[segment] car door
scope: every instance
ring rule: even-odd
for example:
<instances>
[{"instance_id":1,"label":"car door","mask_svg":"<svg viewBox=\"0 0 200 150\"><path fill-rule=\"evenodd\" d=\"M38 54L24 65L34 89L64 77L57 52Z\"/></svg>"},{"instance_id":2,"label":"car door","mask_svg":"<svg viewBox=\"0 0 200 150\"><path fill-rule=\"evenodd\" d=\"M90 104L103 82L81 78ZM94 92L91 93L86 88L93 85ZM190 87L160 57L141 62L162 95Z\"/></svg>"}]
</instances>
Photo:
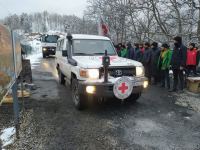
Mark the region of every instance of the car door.
<instances>
[{"instance_id":1,"label":"car door","mask_svg":"<svg viewBox=\"0 0 200 150\"><path fill-rule=\"evenodd\" d=\"M62 73L65 75L66 79L67 82L70 83L71 75L71 66L68 62L68 56L63 56L62 54L61 61L61 67L60 65ZM64 41L61 41L62 47L61 45L62 53L63 55L64 51L68 51L67 52L69 51L68 41L66 40L62 40Z\"/></svg>"},{"instance_id":2,"label":"car door","mask_svg":"<svg viewBox=\"0 0 200 150\"><path fill-rule=\"evenodd\" d=\"M57 43L56 52L55 59L56 57L56 64L59 65L60 65L60 61L62 58L61 44L61 43L60 39Z\"/></svg>"}]
</instances>

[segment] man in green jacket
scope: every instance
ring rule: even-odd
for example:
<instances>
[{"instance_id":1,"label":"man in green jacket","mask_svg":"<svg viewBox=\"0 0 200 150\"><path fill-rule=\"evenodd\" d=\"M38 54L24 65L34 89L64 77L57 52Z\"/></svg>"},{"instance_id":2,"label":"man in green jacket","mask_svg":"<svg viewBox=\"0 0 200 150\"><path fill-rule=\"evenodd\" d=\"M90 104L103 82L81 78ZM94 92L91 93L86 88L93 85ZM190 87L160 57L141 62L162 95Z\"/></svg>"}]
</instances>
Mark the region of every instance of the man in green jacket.
<instances>
[{"instance_id":1,"label":"man in green jacket","mask_svg":"<svg viewBox=\"0 0 200 150\"><path fill-rule=\"evenodd\" d=\"M164 43L166 44L163 44L161 48L161 52L158 62L158 66L161 71L161 77L162 85L160 86L165 87L165 82L167 82L167 88L170 89L170 85L169 70L171 61L172 53L172 52L168 44Z\"/></svg>"},{"instance_id":2,"label":"man in green jacket","mask_svg":"<svg viewBox=\"0 0 200 150\"><path fill-rule=\"evenodd\" d=\"M120 57L122 57L127 58L128 52L128 51L125 45L122 45L122 48L120 52Z\"/></svg>"}]
</instances>

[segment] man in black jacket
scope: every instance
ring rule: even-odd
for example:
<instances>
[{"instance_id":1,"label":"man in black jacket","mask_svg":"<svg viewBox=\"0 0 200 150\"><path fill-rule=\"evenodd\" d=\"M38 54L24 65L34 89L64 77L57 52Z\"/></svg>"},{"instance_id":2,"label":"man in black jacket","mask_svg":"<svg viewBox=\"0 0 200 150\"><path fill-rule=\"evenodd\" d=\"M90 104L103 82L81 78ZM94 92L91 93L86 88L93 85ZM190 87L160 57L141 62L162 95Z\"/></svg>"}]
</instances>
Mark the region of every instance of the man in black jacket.
<instances>
[{"instance_id":1,"label":"man in black jacket","mask_svg":"<svg viewBox=\"0 0 200 150\"><path fill-rule=\"evenodd\" d=\"M152 52L151 54L152 51L150 47L150 43L146 42L144 45L145 50L144 51L142 63L143 63L145 70L145 75L148 79L148 80L151 85L151 73L152 75L151 68L151 58L152 54L151 56Z\"/></svg>"},{"instance_id":2,"label":"man in black jacket","mask_svg":"<svg viewBox=\"0 0 200 150\"><path fill-rule=\"evenodd\" d=\"M135 51L134 60L135 60L139 62L142 62L143 56L143 54L139 47L139 43L135 43L134 46L134 53Z\"/></svg>"},{"instance_id":3,"label":"man in black jacket","mask_svg":"<svg viewBox=\"0 0 200 150\"><path fill-rule=\"evenodd\" d=\"M128 59L132 59L133 61L135 53L134 50L134 48L133 48L131 43L129 43L131 42L127 43L128 57L127 55Z\"/></svg>"},{"instance_id":4,"label":"man in black jacket","mask_svg":"<svg viewBox=\"0 0 200 150\"><path fill-rule=\"evenodd\" d=\"M171 64L171 65L173 72L174 80L172 92L176 92L177 91L178 81L179 79L180 83L180 90L182 91L184 87L184 82L183 71L186 65L187 49L187 47L182 44L182 38L178 36L177 35L174 39L174 47L172 55Z\"/></svg>"},{"instance_id":5,"label":"man in black jacket","mask_svg":"<svg viewBox=\"0 0 200 150\"><path fill-rule=\"evenodd\" d=\"M153 42L151 45L152 52L151 61L151 69L152 75L154 79L154 84L157 84L159 82L160 76L160 72L157 66L159 57L160 55L160 49L158 48L158 44L157 42Z\"/></svg>"}]
</instances>

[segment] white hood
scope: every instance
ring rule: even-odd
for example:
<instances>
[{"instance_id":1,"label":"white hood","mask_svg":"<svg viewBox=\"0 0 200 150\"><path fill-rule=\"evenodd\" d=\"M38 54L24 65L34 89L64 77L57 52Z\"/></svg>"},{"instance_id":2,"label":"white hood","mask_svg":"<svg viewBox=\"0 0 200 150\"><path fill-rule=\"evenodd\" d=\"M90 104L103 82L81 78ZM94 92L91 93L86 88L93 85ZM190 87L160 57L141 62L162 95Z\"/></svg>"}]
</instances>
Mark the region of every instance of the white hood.
<instances>
[{"instance_id":1,"label":"white hood","mask_svg":"<svg viewBox=\"0 0 200 150\"><path fill-rule=\"evenodd\" d=\"M41 46L44 47L56 47L57 45L57 43L41 43Z\"/></svg>"},{"instance_id":2,"label":"white hood","mask_svg":"<svg viewBox=\"0 0 200 150\"><path fill-rule=\"evenodd\" d=\"M102 67L102 56L73 56L73 59L77 61L78 65L79 66L83 68L98 68ZM132 60L116 56L110 56L110 66L116 67L123 66L141 66L143 65L139 62Z\"/></svg>"}]
</instances>

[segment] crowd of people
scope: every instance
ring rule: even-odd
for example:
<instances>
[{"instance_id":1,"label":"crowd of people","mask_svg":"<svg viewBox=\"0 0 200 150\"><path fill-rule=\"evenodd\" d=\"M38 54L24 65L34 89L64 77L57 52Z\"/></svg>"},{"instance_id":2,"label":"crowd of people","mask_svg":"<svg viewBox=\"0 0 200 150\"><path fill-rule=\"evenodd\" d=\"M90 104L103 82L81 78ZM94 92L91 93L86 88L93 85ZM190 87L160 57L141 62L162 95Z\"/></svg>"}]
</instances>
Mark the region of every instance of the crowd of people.
<instances>
[{"instance_id":1,"label":"crowd of people","mask_svg":"<svg viewBox=\"0 0 200 150\"><path fill-rule=\"evenodd\" d=\"M150 44L149 42L143 43L136 43L133 45L129 42L127 45L120 43L116 46L116 49L119 56L122 57L138 61L142 63L145 69L145 75L148 79L150 84L161 84L161 87L167 87L169 91L174 92L181 90L181 92L184 88L185 82L185 76L198 76L196 69L199 62L200 55L200 51L196 48L195 43L189 43L188 47L185 46L182 41L182 37L178 36L177 36L173 38L174 42L174 46L172 47L167 43L163 43L160 47L157 42L154 42ZM171 69L173 73L173 86L170 85L170 75L169 73Z\"/></svg>"}]
</instances>

